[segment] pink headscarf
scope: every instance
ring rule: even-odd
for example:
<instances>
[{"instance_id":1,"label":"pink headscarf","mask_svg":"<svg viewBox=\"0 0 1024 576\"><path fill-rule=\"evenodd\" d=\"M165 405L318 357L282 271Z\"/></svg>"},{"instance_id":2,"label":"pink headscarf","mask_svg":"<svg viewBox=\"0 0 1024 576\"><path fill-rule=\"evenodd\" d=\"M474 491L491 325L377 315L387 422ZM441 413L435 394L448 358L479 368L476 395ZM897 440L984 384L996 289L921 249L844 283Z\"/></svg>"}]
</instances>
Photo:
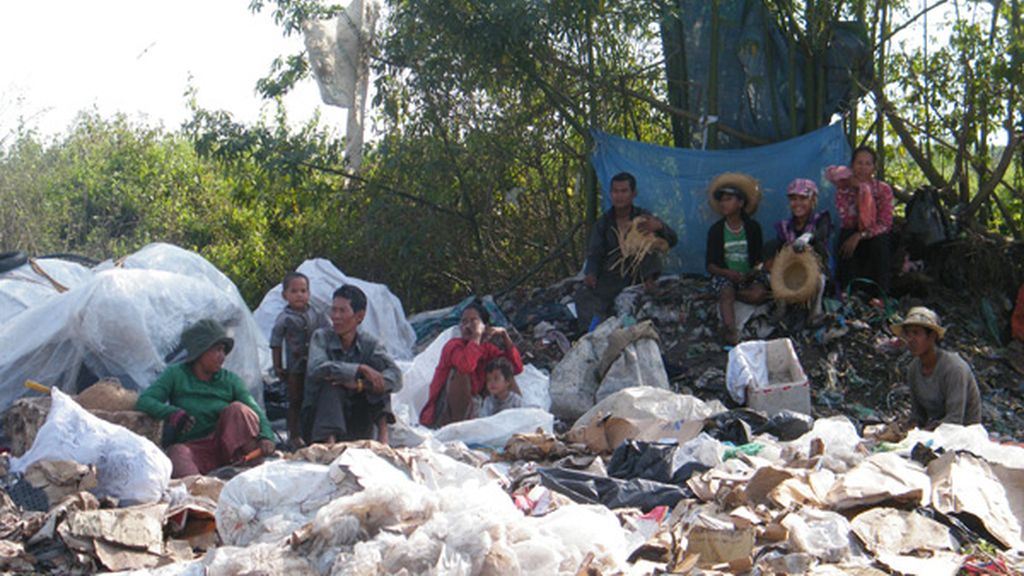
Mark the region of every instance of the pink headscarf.
<instances>
[{"instance_id":1,"label":"pink headscarf","mask_svg":"<svg viewBox=\"0 0 1024 576\"><path fill-rule=\"evenodd\" d=\"M853 178L853 172L847 165L834 165L826 168L825 173L826 178L835 185L839 185L842 181L847 181Z\"/></svg>"}]
</instances>

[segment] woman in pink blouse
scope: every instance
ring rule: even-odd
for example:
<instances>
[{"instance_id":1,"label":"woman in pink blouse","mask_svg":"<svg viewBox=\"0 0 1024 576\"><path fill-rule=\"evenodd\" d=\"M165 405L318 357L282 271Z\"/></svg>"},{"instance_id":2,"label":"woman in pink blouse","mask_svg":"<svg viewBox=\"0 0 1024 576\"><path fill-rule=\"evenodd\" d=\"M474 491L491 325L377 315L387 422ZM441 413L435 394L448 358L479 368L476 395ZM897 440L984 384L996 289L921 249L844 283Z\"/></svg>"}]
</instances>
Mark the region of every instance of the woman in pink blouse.
<instances>
[{"instance_id":1,"label":"woman in pink blouse","mask_svg":"<svg viewBox=\"0 0 1024 576\"><path fill-rule=\"evenodd\" d=\"M840 221L838 277L841 287L845 288L853 279L864 278L872 280L888 294L890 275L890 235L893 213L893 192L889 185L875 178L876 152L869 147L861 146L854 150L850 166L831 166L826 171L826 178L836 186L836 203Z\"/></svg>"}]
</instances>

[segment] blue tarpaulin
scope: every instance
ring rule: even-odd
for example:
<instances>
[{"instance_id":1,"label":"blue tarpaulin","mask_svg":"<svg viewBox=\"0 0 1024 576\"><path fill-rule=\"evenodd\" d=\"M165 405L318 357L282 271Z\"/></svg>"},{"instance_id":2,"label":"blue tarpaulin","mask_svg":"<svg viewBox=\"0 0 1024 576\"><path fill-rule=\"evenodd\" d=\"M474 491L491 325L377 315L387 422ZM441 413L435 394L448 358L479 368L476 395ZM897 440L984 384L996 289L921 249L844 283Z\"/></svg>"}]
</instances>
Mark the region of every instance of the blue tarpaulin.
<instances>
[{"instance_id":1,"label":"blue tarpaulin","mask_svg":"<svg viewBox=\"0 0 1024 576\"><path fill-rule=\"evenodd\" d=\"M786 188L794 178L809 178L819 185L818 209L830 208L835 223L833 187L823 178L824 170L829 165L848 163L851 150L838 123L790 140L754 148L704 151L658 146L625 139L594 130L595 147L593 162L605 199L606 208L610 207L609 186L611 177L620 172L631 172L637 179L637 205L647 208L675 229L680 241L665 260L666 273L704 273L706 235L709 228L719 217L708 205L707 185L722 172L742 172L759 179L763 193L760 207L754 217L761 225L766 241L774 238L773 223L789 216Z\"/></svg>"}]
</instances>

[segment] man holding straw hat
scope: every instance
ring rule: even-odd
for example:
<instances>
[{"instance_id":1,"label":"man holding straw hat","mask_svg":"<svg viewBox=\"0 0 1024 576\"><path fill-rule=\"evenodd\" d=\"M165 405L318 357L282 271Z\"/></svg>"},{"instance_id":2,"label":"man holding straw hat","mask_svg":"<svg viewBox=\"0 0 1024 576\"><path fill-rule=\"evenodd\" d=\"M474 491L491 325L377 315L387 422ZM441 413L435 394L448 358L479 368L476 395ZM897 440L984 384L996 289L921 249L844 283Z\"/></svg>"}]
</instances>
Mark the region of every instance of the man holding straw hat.
<instances>
[{"instance_id":1,"label":"man holding straw hat","mask_svg":"<svg viewBox=\"0 0 1024 576\"><path fill-rule=\"evenodd\" d=\"M894 333L903 339L914 358L907 370L907 379L911 392L913 424L925 429L933 429L942 423L966 425L981 423L981 405L979 389L974 375L969 365L956 353L938 347L937 342L942 339L946 331L935 312L925 307L913 307L909 311L904 321L892 327Z\"/></svg>"}]
</instances>

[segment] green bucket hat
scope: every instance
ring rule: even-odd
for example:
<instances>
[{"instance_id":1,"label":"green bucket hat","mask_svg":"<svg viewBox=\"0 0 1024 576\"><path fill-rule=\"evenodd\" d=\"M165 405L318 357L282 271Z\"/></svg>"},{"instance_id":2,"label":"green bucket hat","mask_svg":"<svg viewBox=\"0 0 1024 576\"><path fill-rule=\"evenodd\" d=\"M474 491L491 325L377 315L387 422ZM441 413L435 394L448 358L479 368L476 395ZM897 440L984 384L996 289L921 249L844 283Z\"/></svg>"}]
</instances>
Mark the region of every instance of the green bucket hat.
<instances>
[{"instance_id":1,"label":"green bucket hat","mask_svg":"<svg viewBox=\"0 0 1024 576\"><path fill-rule=\"evenodd\" d=\"M233 338L229 337L221 324L214 319L203 319L188 327L182 334L179 349L184 349L186 353L183 362L187 364L196 360L205 352L215 345L222 343L225 345L225 354L230 353L234 343Z\"/></svg>"}]
</instances>

